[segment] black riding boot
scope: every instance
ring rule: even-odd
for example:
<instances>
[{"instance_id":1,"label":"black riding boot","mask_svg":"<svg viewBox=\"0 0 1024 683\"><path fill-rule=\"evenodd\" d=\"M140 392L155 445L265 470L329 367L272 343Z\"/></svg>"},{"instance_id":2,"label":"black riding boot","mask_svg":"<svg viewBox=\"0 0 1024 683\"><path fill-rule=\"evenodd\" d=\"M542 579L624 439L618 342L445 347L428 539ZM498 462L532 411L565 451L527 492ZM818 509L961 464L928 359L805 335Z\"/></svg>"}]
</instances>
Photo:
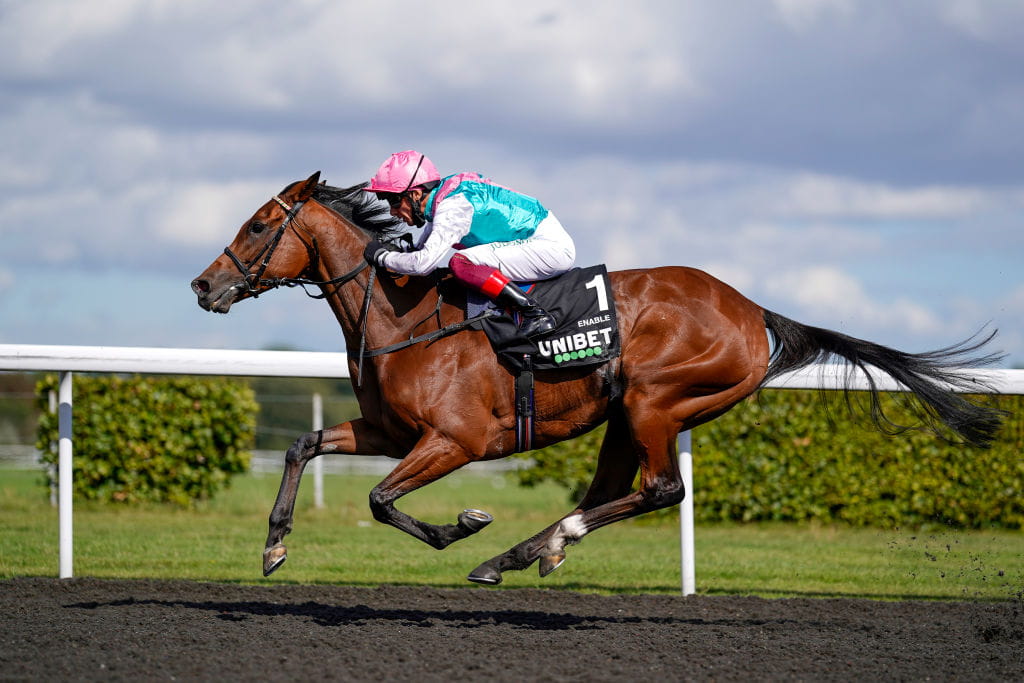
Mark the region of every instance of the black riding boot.
<instances>
[{"instance_id":1,"label":"black riding boot","mask_svg":"<svg viewBox=\"0 0 1024 683\"><path fill-rule=\"evenodd\" d=\"M542 308L512 282L506 284L494 299L497 304L510 308L522 316L520 331L524 337L533 338L548 333L555 329L556 325L554 317Z\"/></svg>"}]
</instances>

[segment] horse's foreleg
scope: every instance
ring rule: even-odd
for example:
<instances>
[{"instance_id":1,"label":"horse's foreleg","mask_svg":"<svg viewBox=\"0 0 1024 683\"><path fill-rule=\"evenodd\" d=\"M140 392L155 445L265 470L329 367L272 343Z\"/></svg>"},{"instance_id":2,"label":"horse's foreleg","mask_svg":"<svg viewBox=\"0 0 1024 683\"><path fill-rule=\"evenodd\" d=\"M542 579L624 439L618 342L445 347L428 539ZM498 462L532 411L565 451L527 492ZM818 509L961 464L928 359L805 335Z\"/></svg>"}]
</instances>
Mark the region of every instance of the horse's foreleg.
<instances>
[{"instance_id":1,"label":"horse's foreleg","mask_svg":"<svg viewBox=\"0 0 1024 683\"><path fill-rule=\"evenodd\" d=\"M281 485L269 519L269 531L263 556L263 574L267 576L278 568L287 558L286 549L282 542L285 535L291 532L296 499L302 474L306 465L312 458L325 453L377 454L388 451L388 439L363 420L357 419L325 430L303 434L287 451Z\"/></svg>"},{"instance_id":2,"label":"horse's foreleg","mask_svg":"<svg viewBox=\"0 0 1024 683\"><path fill-rule=\"evenodd\" d=\"M464 450L447 439L431 434L422 438L415 448L406 456L390 475L371 491L369 501L372 514L377 521L393 526L438 549L443 549L453 542L474 534L492 521L491 515L480 510L468 509L461 513L456 524L438 525L426 523L398 510L394 504L399 498L454 471L472 461Z\"/></svg>"}]
</instances>

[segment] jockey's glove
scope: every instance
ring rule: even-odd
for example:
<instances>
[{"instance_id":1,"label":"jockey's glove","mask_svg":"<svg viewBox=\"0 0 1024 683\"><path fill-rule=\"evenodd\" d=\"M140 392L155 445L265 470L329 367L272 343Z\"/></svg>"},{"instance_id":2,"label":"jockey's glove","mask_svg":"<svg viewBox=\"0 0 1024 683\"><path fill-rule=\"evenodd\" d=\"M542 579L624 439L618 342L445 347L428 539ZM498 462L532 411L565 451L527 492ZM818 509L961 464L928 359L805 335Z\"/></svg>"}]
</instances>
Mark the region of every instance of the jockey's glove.
<instances>
[{"instance_id":1,"label":"jockey's glove","mask_svg":"<svg viewBox=\"0 0 1024 683\"><path fill-rule=\"evenodd\" d=\"M372 266L379 267L383 267L382 258L390 249L378 240L374 239L369 242L364 249L363 256L365 261Z\"/></svg>"}]
</instances>

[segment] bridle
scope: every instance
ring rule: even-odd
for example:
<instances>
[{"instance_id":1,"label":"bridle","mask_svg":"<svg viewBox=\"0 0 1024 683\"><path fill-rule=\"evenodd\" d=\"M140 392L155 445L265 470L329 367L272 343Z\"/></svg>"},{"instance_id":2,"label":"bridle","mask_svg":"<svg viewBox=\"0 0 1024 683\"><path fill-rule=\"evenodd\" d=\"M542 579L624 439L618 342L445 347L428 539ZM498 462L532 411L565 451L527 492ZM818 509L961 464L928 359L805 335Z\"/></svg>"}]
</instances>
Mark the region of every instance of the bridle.
<instances>
[{"instance_id":1,"label":"bridle","mask_svg":"<svg viewBox=\"0 0 1024 683\"><path fill-rule=\"evenodd\" d=\"M320 294L313 294L305 287L310 286L326 287L333 285L341 286L357 277L369 264L363 260L350 271L338 277L323 281L302 277L262 278L270 261L286 230L290 227L298 233L297 227L309 236L310 265L320 260L320 249L315 235L300 224L296 217L306 201L299 201L290 207L278 194L271 198L286 211L286 218L278 228L276 233L252 259L249 263L244 263L228 246L223 250L242 274L245 290L254 298L258 298L259 293L280 287L291 287L300 286L309 298L324 299L329 295L325 288ZM357 384L361 384L361 374L365 349L366 325L373 287L375 271L371 270L366 286L362 310L362 326L357 378ZM251 269L262 259L255 273Z\"/></svg>"},{"instance_id":2,"label":"bridle","mask_svg":"<svg viewBox=\"0 0 1024 683\"><path fill-rule=\"evenodd\" d=\"M363 260L350 271L338 277L327 280L315 280L303 277L292 278L288 277L268 278L263 277L271 259L286 230L290 227L298 233L299 228L309 237L310 264L320 260L320 251L316 237L297 220L297 216L306 201L299 201L290 206L276 194L271 198L286 211L286 218L277 229L276 233L248 263L243 262L229 247L225 247L224 252L232 261L243 277L244 291L257 299L260 293L280 287L291 287L300 286L309 297L316 299L326 298L327 293L311 294L306 286L319 286L342 285L352 280L369 265ZM252 269L259 264L254 273Z\"/></svg>"}]
</instances>

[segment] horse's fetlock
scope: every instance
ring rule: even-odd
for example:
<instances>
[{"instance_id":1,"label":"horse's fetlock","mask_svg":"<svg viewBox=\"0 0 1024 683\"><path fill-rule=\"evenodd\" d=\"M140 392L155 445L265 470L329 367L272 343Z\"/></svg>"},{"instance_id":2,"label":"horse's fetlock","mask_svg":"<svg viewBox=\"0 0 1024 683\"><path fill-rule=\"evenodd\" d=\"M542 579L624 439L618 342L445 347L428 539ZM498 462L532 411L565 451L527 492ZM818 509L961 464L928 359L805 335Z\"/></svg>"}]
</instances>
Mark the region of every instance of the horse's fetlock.
<instances>
[{"instance_id":1,"label":"horse's fetlock","mask_svg":"<svg viewBox=\"0 0 1024 683\"><path fill-rule=\"evenodd\" d=\"M369 500L369 506L372 514L375 520L386 523L391 518L390 511L393 502L391 498L384 495L383 491L377 487L370 491Z\"/></svg>"},{"instance_id":2,"label":"horse's fetlock","mask_svg":"<svg viewBox=\"0 0 1024 683\"><path fill-rule=\"evenodd\" d=\"M271 516L269 525L270 533L279 540L288 535L292 532L292 520L281 517L277 517Z\"/></svg>"},{"instance_id":3,"label":"horse's fetlock","mask_svg":"<svg viewBox=\"0 0 1024 683\"><path fill-rule=\"evenodd\" d=\"M651 511L666 508L680 503L685 497L685 487L681 480L679 481L662 482L657 486L648 488L643 490L641 494L642 498L641 507L644 511Z\"/></svg>"},{"instance_id":4,"label":"horse's fetlock","mask_svg":"<svg viewBox=\"0 0 1024 683\"><path fill-rule=\"evenodd\" d=\"M451 532L458 528L449 524L447 528L441 527L450 533L447 534L443 533L428 533L426 541L431 547L437 550L442 550L448 547L454 540L458 540L459 537L450 535Z\"/></svg>"}]
</instances>

